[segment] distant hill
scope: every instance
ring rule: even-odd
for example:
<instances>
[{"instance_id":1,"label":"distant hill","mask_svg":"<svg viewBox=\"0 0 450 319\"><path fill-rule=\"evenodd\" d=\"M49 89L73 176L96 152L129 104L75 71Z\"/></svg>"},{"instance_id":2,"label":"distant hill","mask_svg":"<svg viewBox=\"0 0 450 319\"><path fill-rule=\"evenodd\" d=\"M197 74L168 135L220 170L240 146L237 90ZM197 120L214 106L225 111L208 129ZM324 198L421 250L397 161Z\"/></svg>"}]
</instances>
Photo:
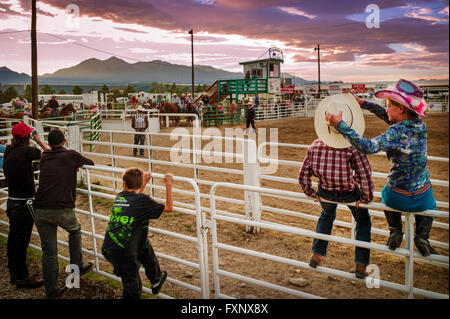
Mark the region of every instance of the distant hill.
<instances>
[{"instance_id":1,"label":"distant hill","mask_svg":"<svg viewBox=\"0 0 450 319\"><path fill-rule=\"evenodd\" d=\"M79 84L104 83L110 84L127 83L150 83L154 81L168 83L187 84L191 83L191 67L182 65L173 64L158 60L147 62L139 62L131 64L116 57L112 57L106 60L99 60L94 58L86 60L75 66L68 68L61 69L51 74L45 74L40 77L40 82L51 83L75 83ZM218 69L209 66L195 65L195 82L204 84L211 83L219 79L231 79L244 77L241 73L230 72Z\"/></svg>"},{"instance_id":2,"label":"distant hill","mask_svg":"<svg viewBox=\"0 0 450 319\"><path fill-rule=\"evenodd\" d=\"M20 73L13 71L8 68L4 66L0 68L0 83L2 84L15 83L31 83L31 77L28 75L24 73Z\"/></svg>"},{"instance_id":3,"label":"distant hill","mask_svg":"<svg viewBox=\"0 0 450 319\"><path fill-rule=\"evenodd\" d=\"M101 60L93 58L84 61L72 67L60 69L51 74L47 73L39 76L39 84L125 84L127 83L131 85L148 84L155 81L166 83L191 84L191 66L173 64L159 60L145 62L129 63L116 57L112 57L106 60ZM211 84L218 80L243 78L243 74L238 72L231 72L204 65L195 65L195 82L198 84ZM4 70L0 75L0 83L4 84L9 83L27 83L31 82L31 77L23 73L19 74L3 66L0 70ZM299 85L310 82L296 76L295 84Z\"/></svg>"}]
</instances>

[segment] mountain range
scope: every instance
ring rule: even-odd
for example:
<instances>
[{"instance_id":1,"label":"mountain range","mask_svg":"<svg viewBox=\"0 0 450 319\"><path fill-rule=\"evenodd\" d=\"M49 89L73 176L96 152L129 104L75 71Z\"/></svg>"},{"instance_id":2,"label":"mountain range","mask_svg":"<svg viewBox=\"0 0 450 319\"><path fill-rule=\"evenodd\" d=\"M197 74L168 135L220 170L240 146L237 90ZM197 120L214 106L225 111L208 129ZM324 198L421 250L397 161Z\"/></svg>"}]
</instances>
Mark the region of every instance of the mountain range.
<instances>
[{"instance_id":1,"label":"mountain range","mask_svg":"<svg viewBox=\"0 0 450 319\"><path fill-rule=\"evenodd\" d=\"M131 85L155 82L186 84L190 84L192 79L191 70L190 66L173 64L159 60L144 62L129 63L116 57L112 57L106 60L101 60L93 58L84 61L72 67L60 69L51 74L47 73L39 76L39 84L122 84L127 83ZM209 66L201 65L195 65L195 83L200 84L211 84L218 80L244 78L243 73L226 71ZM4 84L11 83L31 83L31 77L24 73L20 74L11 70L6 67L0 67L0 83ZM302 84L310 82L296 76L295 84Z\"/></svg>"}]
</instances>

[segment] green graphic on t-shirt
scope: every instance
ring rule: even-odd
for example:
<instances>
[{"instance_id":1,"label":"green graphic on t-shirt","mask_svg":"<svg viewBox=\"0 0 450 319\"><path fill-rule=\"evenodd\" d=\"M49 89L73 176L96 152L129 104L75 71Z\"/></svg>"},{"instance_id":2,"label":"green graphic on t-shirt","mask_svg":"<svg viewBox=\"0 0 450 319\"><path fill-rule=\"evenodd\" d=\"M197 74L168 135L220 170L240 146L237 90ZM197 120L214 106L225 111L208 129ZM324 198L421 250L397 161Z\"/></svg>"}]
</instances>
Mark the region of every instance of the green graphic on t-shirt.
<instances>
[{"instance_id":1,"label":"green graphic on t-shirt","mask_svg":"<svg viewBox=\"0 0 450 319\"><path fill-rule=\"evenodd\" d=\"M116 198L116 200L113 206L110 218L108 225L107 232L112 240L119 246L124 248L132 234L132 225L135 218L125 215L126 211L124 213L124 207L130 207L125 197L120 196Z\"/></svg>"}]
</instances>

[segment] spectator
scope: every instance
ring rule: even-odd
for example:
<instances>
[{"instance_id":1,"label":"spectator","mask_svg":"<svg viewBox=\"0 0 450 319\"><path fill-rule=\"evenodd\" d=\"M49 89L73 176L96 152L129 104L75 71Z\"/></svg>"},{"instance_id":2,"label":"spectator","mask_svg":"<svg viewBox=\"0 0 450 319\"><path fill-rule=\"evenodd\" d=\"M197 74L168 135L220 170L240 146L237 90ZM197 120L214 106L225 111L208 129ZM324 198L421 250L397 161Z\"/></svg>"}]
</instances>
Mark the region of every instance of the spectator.
<instances>
[{"instance_id":1,"label":"spectator","mask_svg":"<svg viewBox=\"0 0 450 319\"><path fill-rule=\"evenodd\" d=\"M207 108L209 111L210 107L210 99L207 93L205 93L207 92L203 93L201 100L203 102L203 106Z\"/></svg>"},{"instance_id":2,"label":"spectator","mask_svg":"<svg viewBox=\"0 0 450 319\"><path fill-rule=\"evenodd\" d=\"M32 113L31 106L27 105L24 110L24 114L31 117L32 115Z\"/></svg>"},{"instance_id":3,"label":"spectator","mask_svg":"<svg viewBox=\"0 0 450 319\"><path fill-rule=\"evenodd\" d=\"M172 187L172 174L165 174L166 192L166 206L158 203L144 193L147 184L151 178L151 171L144 172L138 168L128 168L123 175L123 191L118 194L115 200L102 247L102 252L106 259L113 264L115 275L120 276L123 286L123 299L140 299L142 290L142 284L139 271L141 263L152 286L152 294L158 295L167 276L167 272L161 270L153 249L148 238L148 227L150 219L158 219L163 211L169 211L173 210Z\"/></svg>"},{"instance_id":4,"label":"spectator","mask_svg":"<svg viewBox=\"0 0 450 319\"><path fill-rule=\"evenodd\" d=\"M250 124L252 125L253 133L256 133L255 122L255 111L252 103L248 103L247 106L248 107L246 111L246 127L245 134L248 134Z\"/></svg>"},{"instance_id":5,"label":"spectator","mask_svg":"<svg viewBox=\"0 0 450 319\"><path fill-rule=\"evenodd\" d=\"M186 102L191 104L192 105L194 104L194 100L191 93L189 93L186 98Z\"/></svg>"},{"instance_id":6,"label":"spectator","mask_svg":"<svg viewBox=\"0 0 450 319\"><path fill-rule=\"evenodd\" d=\"M3 170L3 161L4 153L6 149L6 146L4 145L5 141L0 141L0 170Z\"/></svg>"},{"instance_id":7,"label":"spectator","mask_svg":"<svg viewBox=\"0 0 450 319\"><path fill-rule=\"evenodd\" d=\"M327 114L327 120L330 126L334 127L359 150L366 154L370 154L385 151L388 159L393 165L388 176L388 184L382 189L382 203L396 210L406 212L419 212L436 209L436 204L427 168L427 128L423 120L419 116L427 117L426 113L427 105L423 97L424 91L411 82L400 78L395 86L376 92L375 97L387 100L387 109L373 103L354 96L361 108L368 110L390 125L386 132L369 140L363 137L348 126L348 121L344 121L341 114ZM414 241L417 248L424 257L437 252L428 241L434 217L415 214L416 225ZM400 246L403 238L401 214L394 211L386 210L385 214L390 230L390 236L387 243L390 249L394 250Z\"/></svg>"},{"instance_id":8,"label":"spectator","mask_svg":"<svg viewBox=\"0 0 450 319\"><path fill-rule=\"evenodd\" d=\"M51 150L44 151L40 164L40 172L39 185L34 206L36 210L35 221L41 240L41 246L43 251L42 264L46 297L50 299L59 298L64 291L57 287L59 270L57 252L57 226L64 228L69 234L70 264L78 266L80 276L92 270L93 262L83 263L82 249L81 226L74 212L76 196L76 177L78 169L84 165L94 165L93 161L73 150L69 150L64 147L66 140L64 134L58 130L52 130L47 137Z\"/></svg>"},{"instance_id":9,"label":"spectator","mask_svg":"<svg viewBox=\"0 0 450 319\"><path fill-rule=\"evenodd\" d=\"M337 204L323 201L321 199L342 203L356 202L356 206L348 205L356 221L356 240L371 242L371 222L369 213L367 208L359 208L359 203L369 203L373 198L374 185L371 179L371 169L366 156L361 153L336 132L328 129L324 118L330 104L324 103L317 106L315 121L316 132L319 138L312 143L308 150L299 174L299 184L306 195L314 198L320 203L322 210L316 226L316 233L330 235L336 215ZM355 247L355 274L358 279L367 277L366 269L370 259L370 250L366 248ZM309 265L314 268L320 265L327 251L328 241L317 239L313 239L312 254ZM364 128L364 118L361 112L356 112L346 109L346 118L353 118L353 127L359 131ZM318 177L318 190L313 190L311 180L312 175Z\"/></svg>"},{"instance_id":10,"label":"spectator","mask_svg":"<svg viewBox=\"0 0 450 319\"><path fill-rule=\"evenodd\" d=\"M33 175L32 162L41 158L41 151L37 148L30 145L30 141L32 129L23 122L15 125L12 129L12 133L13 137L10 145L6 147L4 155L3 166L4 173L8 187L7 214L9 221L9 232L7 244L8 267L10 276L10 283L18 288L34 288L42 286L43 281L36 279L36 275L30 276L26 262L27 249L30 241L33 224L33 219L26 204L27 200L32 199L35 195L35 187ZM36 133L33 139L45 150L49 149L46 145L42 143L38 134Z\"/></svg>"},{"instance_id":11,"label":"spectator","mask_svg":"<svg viewBox=\"0 0 450 319\"><path fill-rule=\"evenodd\" d=\"M186 109L186 98L185 94L182 94L180 100L181 112L183 112L184 113Z\"/></svg>"},{"instance_id":12,"label":"spectator","mask_svg":"<svg viewBox=\"0 0 450 319\"><path fill-rule=\"evenodd\" d=\"M134 144L137 145L145 145L145 134L138 134L141 132L145 132L149 125L147 114L146 115L145 110L142 106L138 106L137 112L132 118L132 128L137 132L134 136ZM144 149L140 147L139 152L140 156L144 156ZM133 148L133 156L137 156L137 148Z\"/></svg>"}]
</instances>

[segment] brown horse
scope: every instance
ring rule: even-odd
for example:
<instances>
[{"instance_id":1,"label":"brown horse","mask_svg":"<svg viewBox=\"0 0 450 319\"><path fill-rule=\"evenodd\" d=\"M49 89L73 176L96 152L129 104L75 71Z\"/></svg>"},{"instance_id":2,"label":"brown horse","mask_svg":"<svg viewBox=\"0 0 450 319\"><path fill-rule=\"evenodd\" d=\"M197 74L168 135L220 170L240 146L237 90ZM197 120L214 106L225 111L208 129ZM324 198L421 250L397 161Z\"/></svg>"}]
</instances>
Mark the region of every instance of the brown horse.
<instances>
[{"instance_id":1,"label":"brown horse","mask_svg":"<svg viewBox=\"0 0 450 319\"><path fill-rule=\"evenodd\" d=\"M191 113L197 114L199 119L200 119L200 115L197 111L193 104L189 102L186 102L186 106L185 110L187 114L188 113L193 114ZM186 121L189 126L192 126L193 124L193 117L187 117Z\"/></svg>"},{"instance_id":2,"label":"brown horse","mask_svg":"<svg viewBox=\"0 0 450 319\"><path fill-rule=\"evenodd\" d=\"M176 104L164 101L160 102L159 111L160 114L165 113L179 113L179 110ZM179 118L177 117L170 117L173 126L178 126L179 120ZM162 128L163 122L163 117L160 117L160 124Z\"/></svg>"},{"instance_id":3,"label":"brown horse","mask_svg":"<svg viewBox=\"0 0 450 319\"><path fill-rule=\"evenodd\" d=\"M5 110L0 110L0 118L5 118L20 119L24 119L22 118L26 115L25 114L24 112L13 112Z\"/></svg>"},{"instance_id":4,"label":"brown horse","mask_svg":"<svg viewBox=\"0 0 450 319\"><path fill-rule=\"evenodd\" d=\"M69 116L73 113L76 113L76 110L72 103L68 103L70 104L65 105L61 111L55 110L56 116L53 116L50 108L48 108L41 113L40 118L45 118L60 117L64 117Z\"/></svg>"}]
</instances>

